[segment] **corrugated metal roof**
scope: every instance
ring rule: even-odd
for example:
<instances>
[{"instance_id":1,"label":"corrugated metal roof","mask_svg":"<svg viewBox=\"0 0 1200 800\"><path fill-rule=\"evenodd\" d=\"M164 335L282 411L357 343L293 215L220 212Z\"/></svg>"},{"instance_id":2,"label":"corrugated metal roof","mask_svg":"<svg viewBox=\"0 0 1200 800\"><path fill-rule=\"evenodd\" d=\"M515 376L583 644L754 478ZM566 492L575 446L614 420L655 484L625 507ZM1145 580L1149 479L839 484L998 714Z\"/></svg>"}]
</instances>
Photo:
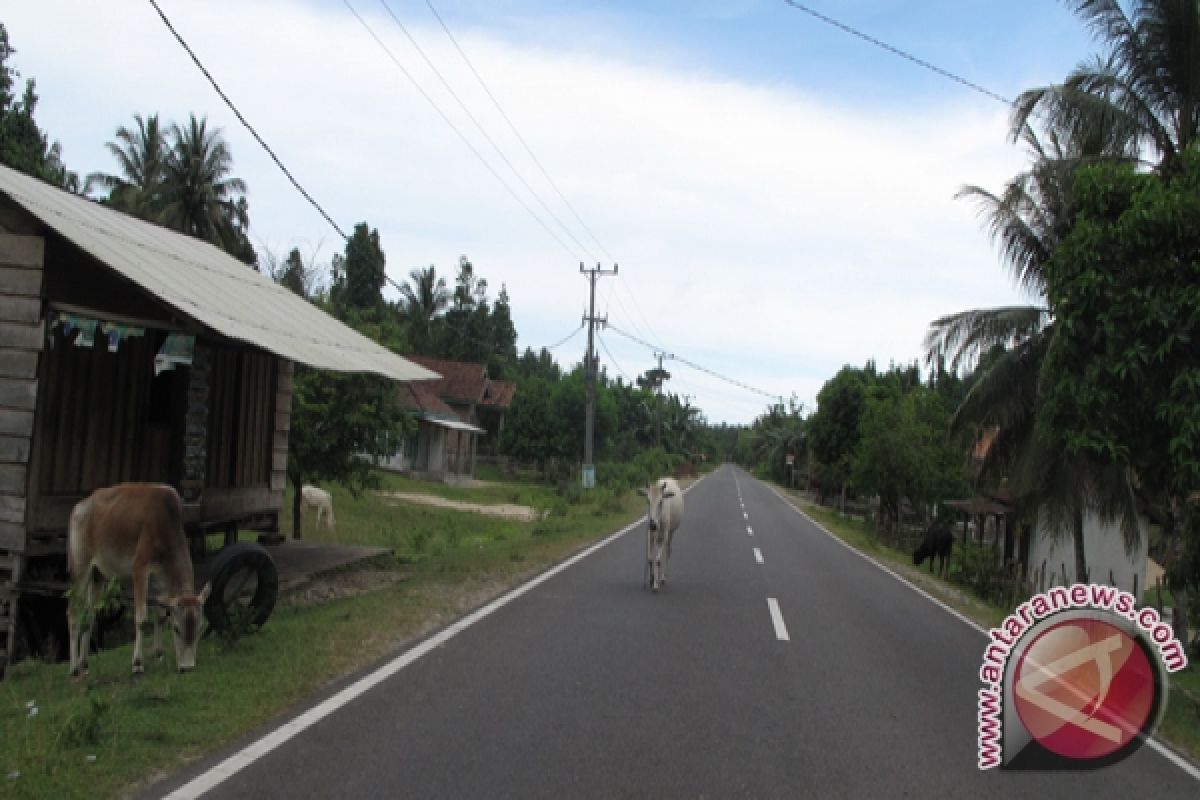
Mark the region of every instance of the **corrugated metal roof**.
<instances>
[{"instance_id":1,"label":"corrugated metal roof","mask_svg":"<svg viewBox=\"0 0 1200 800\"><path fill-rule=\"evenodd\" d=\"M228 337L255 345L288 359L333 371L374 373L402 381L439 379L439 374L392 353L216 247L205 242L132 217L0 165L0 191L79 248L187 316Z\"/></svg>"}]
</instances>

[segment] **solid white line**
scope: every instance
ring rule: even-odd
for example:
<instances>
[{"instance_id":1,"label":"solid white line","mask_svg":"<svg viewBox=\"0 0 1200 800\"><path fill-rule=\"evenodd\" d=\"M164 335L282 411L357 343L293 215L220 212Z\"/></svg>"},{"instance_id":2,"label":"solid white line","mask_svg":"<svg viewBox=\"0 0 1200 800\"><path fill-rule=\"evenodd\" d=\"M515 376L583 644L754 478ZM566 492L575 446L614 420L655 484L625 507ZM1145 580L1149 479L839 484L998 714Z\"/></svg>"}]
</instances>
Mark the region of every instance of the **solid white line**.
<instances>
[{"instance_id":1,"label":"solid white line","mask_svg":"<svg viewBox=\"0 0 1200 800\"><path fill-rule=\"evenodd\" d=\"M753 551L755 559L758 564L763 564L764 560L760 548L753 548Z\"/></svg>"},{"instance_id":2,"label":"solid white line","mask_svg":"<svg viewBox=\"0 0 1200 800\"><path fill-rule=\"evenodd\" d=\"M777 600L774 598L767 598L767 602L772 621L777 639L781 641L789 641L789 635L780 610Z\"/></svg>"},{"instance_id":3,"label":"solid white line","mask_svg":"<svg viewBox=\"0 0 1200 800\"><path fill-rule=\"evenodd\" d=\"M791 509L811 523L830 538L848 550L894 578L902 584L922 596L986 637L988 633L983 627L915 585L899 574L845 542L784 497L773 485L768 487ZM1200 782L1200 768L1180 756L1168 747L1154 738L1147 739L1145 744L1196 780Z\"/></svg>"},{"instance_id":4,"label":"solid white line","mask_svg":"<svg viewBox=\"0 0 1200 800\"><path fill-rule=\"evenodd\" d=\"M236 773L389 678L468 628L639 526L643 520L639 519L622 529L476 610L310 709L294 718L165 796L164 800L191 800L206 793ZM698 481L685 490L685 494L697 485Z\"/></svg>"}]
</instances>

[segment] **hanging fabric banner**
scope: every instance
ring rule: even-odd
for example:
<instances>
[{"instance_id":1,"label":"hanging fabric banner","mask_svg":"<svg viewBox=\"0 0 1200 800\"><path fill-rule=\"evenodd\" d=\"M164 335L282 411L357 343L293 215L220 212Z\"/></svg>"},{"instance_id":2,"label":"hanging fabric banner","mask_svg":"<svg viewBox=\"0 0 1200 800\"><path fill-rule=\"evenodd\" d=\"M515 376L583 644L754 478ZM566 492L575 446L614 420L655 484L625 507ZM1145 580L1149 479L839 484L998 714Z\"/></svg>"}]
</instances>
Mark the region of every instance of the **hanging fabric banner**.
<instances>
[{"instance_id":1,"label":"hanging fabric banner","mask_svg":"<svg viewBox=\"0 0 1200 800\"><path fill-rule=\"evenodd\" d=\"M155 358L154 363L155 376L166 370L171 370L177 365L188 366L192 364L195 344L195 336L173 333L168 335Z\"/></svg>"}]
</instances>

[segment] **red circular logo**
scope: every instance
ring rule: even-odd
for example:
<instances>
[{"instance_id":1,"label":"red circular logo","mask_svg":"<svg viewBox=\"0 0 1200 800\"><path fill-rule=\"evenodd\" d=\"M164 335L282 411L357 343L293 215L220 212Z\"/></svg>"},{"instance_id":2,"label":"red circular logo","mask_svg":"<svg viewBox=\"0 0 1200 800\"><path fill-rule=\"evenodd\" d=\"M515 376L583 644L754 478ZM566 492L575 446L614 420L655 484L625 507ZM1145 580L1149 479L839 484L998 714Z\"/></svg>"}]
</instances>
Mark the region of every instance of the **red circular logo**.
<instances>
[{"instance_id":1,"label":"red circular logo","mask_svg":"<svg viewBox=\"0 0 1200 800\"><path fill-rule=\"evenodd\" d=\"M1014 672L1013 701L1020 720L1031 736L1049 751L1071 759L1090 760L1111 755L1148 730L1152 724L1157 688L1156 673L1143 647L1127 633L1103 620L1076 618L1056 624L1039 634L1022 654Z\"/></svg>"}]
</instances>

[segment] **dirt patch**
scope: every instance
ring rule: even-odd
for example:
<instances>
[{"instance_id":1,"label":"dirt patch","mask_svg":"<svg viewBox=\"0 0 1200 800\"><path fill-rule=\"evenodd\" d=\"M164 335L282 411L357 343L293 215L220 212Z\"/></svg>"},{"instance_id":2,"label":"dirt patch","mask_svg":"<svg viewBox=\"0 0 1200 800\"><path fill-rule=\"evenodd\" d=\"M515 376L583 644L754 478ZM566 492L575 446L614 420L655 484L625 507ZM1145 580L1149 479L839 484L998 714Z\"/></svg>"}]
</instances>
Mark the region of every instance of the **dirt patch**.
<instances>
[{"instance_id":1,"label":"dirt patch","mask_svg":"<svg viewBox=\"0 0 1200 800\"><path fill-rule=\"evenodd\" d=\"M344 569L311 576L290 586L284 586L280 594L278 604L282 607L306 606L331 600L345 598L380 589L408 579L408 575L402 571L365 567Z\"/></svg>"},{"instance_id":2,"label":"dirt patch","mask_svg":"<svg viewBox=\"0 0 1200 800\"><path fill-rule=\"evenodd\" d=\"M487 505L453 500L433 495L404 492L380 492L379 496L388 501L432 506L482 514L526 522L536 522L546 518L549 512L536 510L527 506L511 504L501 504Z\"/></svg>"}]
</instances>

